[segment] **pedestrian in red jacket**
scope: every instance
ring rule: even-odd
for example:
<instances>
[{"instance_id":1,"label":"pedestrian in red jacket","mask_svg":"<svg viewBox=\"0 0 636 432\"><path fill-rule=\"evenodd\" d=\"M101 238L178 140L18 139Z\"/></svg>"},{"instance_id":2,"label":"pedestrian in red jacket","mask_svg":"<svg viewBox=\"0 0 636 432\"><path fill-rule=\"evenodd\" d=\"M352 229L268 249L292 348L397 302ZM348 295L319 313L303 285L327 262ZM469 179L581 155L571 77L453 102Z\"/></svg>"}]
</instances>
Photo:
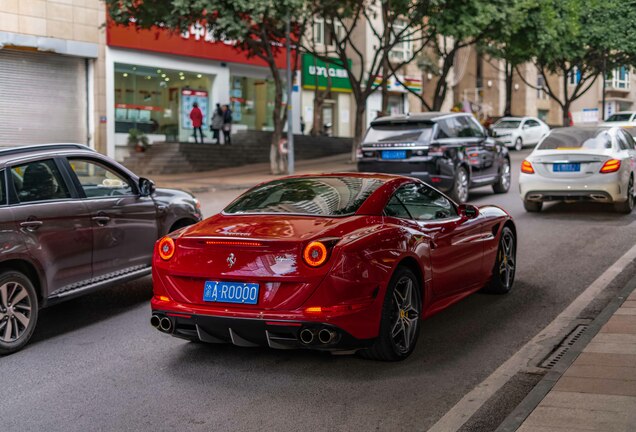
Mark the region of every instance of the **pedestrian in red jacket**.
<instances>
[{"instance_id":1,"label":"pedestrian in red jacket","mask_svg":"<svg viewBox=\"0 0 636 432\"><path fill-rule=\"evenodd\" d=\"M201 111L199 107L198 108L198 103L195 102L192 109L190 113L190 117L194 129L194 133L195 143L197 143L197 131L198 129L201 139L201 143L203 143L203 137L202 126L203 116Z\"/></svg>"}]
</instances>

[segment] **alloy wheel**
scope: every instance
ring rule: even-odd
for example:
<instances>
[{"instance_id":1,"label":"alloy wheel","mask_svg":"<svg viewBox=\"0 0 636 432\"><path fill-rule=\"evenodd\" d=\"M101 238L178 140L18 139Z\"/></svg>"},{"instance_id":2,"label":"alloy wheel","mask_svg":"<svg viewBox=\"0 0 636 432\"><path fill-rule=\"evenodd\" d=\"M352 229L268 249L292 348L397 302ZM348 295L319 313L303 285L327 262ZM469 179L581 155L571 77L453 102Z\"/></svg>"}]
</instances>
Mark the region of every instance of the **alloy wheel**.
<instances>
[{"instance_id":1,"label":"alloy wheel","mask_svg":"<svg viewBox=\"0 0 636 432\"><path fill-rule=\"evenodd\" d=\"M24 334L28 327L31 317L31 301L27 289L21 284L17 282L8 282L0 286L0 341L7 343L15 342Z\"/></svg>"},{"instance_id":2,"label":"alloy wheel","mask_svg":"<svg viewBox=\"0 0 636 432\"><path fill-rule=\"evenodd\" d=\"M468 178L466 173L464 169L459 169L457 175L455 186L455 194L459 202L462 203L466 202L468 197Z\"/></svg>"},{"instance_id":3,"label":"alloy wheel","mask_svg":"<svg viewBox=\"0 0 636 432\"><path fill-rule=\"evenodd\" d=\"M398 281L393 292L393 305L391 317L391 338L395 346L400 353L408 353L414 343L419 323L419 307L417 294L414 288L414 282L410 277L404 276Z\"/></svg>"},{"instance_id":4,"label":"alloy wheel","mask_svg":"<svg viewBox=\"0 0 636 432\"><path fill-rule=\"evenodd\" d=\"M511 180L511 174L510 163L507 158L506 160L505 158L503 166L503 170L501 180L502 186L506 191L509 189Z\"/></svg>"},{"instance_id":5,"label":"alloy wheel","mask_svg":"<svg viewBox=\"0 0 636 432\"><path fill-rule=\"evenodd\" d=\"M513 235L508 231L504 231L501 238L498 256L498 263L499 275L502 285L507 289L511 288L514 278L516 261L515 254L515 241Z\"/></svg>"},{"instance_id":6,"label":"alloy wheel","mask_svg":"<svg viewBox=\"0 0 636 432\"><path fill-rule=\"evenodd\" d=\"M630 210L634 208L635 201L634 192L634 182L633 178L630 178L627 191L628 201L628 205Z\"/></svg>"}]
</instances>

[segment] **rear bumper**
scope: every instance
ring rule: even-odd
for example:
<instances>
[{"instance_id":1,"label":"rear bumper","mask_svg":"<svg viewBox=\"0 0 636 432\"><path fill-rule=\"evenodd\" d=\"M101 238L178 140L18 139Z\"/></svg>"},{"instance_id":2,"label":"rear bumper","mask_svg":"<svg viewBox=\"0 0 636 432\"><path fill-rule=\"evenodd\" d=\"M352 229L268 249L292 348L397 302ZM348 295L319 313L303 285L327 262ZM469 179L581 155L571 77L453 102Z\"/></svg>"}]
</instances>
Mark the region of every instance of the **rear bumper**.
<instances>
[{"instance_id":1,"label":"rear bumper","mask_svg":"<svg viewBox=\"0 0 636 432\"><path fill-rule=\"evenodd\" d=\"M374 339L357 339L341 328L329 323L298 320L286 320L224 317L193 314L193 315L153 309L153 314L160 319L167 318L171 321L170 331L160 330L176 337L208 343L230 343L237 346L248 347L262 346L277 349L310 349L335 352L342 351L353 351L370 346ZM302 339L300 333L305 331Z\"/></svg>"},{"instance_id":2,"label":"rear bumper","mask_svg":"<svg viewBox=\"0 0 636 432\"><path fill-rule=\"evenodd\" d=\"M621 188L618 175L614 174L609 174L588 179L573 180L561 179L546 179L534 174L525 174L521 173L519 181L519 187L520 195L523 200L534 201L568 201L572 200L583 201L592 201L609 203L626 201L626 191Z\"/></svg>"}]
</instances>

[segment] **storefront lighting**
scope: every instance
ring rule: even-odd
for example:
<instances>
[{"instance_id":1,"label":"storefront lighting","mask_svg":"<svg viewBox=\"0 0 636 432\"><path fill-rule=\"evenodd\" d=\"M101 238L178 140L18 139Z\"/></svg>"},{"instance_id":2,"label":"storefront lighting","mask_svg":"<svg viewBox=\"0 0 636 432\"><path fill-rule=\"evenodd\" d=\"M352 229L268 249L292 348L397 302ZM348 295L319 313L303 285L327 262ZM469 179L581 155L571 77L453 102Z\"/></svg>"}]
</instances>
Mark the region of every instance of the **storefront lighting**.
<instances>
[{"instance_id":1,"label":"storefront lighting","mask_svg":"<svg viewBox=\"0 0 636 432\"><path fill-rule=\"evenodd\" d=\"M167 77L165 79L166 83L168 81L170 81L170 79L171 78Z\"/></svg>"},{"instance_id":2,"label":"storefront lighting","mask_svg":"<svg viewBox=\"0 0 636 432\"><path fill-rule=\"evenodd\" d=\"M202 78L202 74L197 74L197 78Z\"/></svg>"},{"instance_id":3,"label":"storefront lighting","mask_svg":"<svg viewBox=\"0 0 636 432\"><path fill-rule=\"evenodd\" d=\"M183 72L179 72L179 75L183 76L185 74Z\"/></svg>"},{"instance_id":4,"label":"storefront lighting","mask_svg":"<svg viewBox=\"0 0 636 432\"><path fill-rule=\"evenodd\" d=\"M161 69L157 69L157 73L161 73L162 72Z\"/></svg>"},{"instance_id":5,"label":"storefront lighting","mask_svg":"<svg viewBox=\"0 0 636 432\"><path fill-rule=\"evenodd\" d=\"M123 73L123 77L128 77L128 73Z\"/></svg>"},{"instance_id":6,"label":"storefront lighting","mask_svg":"<svg viewBox=\"0 0 636 432\"><path fill-rule=\"evenodd\" d=\"M185 77L184 76L180 76L180 80L185 80Z\"/></svg>"},{"instance_id":7,"label":"storefront lighting","mask_svg":"<svg viewBox=\"0 0 636 432\"><path fill-rule=\"evenodd\" d=\"M165 78L166 76L166 74L164 73L160 75L162 76L161 77Z\"/></svg>"},{"instance_id":8,"label":"storefront lighting","mask_svg":"<svg viewBox=\"0 0 636 432\"><path fill-rule=\"evenodd\" d=\"M138 69L135 67L132 68L134 72L135 71Z\"/></svg>"}]
</instances>

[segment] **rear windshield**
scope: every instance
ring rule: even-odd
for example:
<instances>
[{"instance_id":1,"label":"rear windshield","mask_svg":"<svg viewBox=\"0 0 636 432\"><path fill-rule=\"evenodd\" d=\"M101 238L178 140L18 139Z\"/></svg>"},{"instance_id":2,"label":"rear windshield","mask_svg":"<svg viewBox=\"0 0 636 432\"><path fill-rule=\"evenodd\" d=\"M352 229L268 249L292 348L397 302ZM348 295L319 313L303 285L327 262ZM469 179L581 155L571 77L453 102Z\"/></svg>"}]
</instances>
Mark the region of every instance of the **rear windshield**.
<instances>
[{"instance_id":1,"label":"rear windshield","mask_svg":"<svg viewBox=\"0 0 636 432\"><path fill-rule=\"evenodd\" d=\"M521 121L517 120L504 120L498 122L494 124L493 128L511 129L515 129L519 127Z\"/></svg>"},{"instance_id":2,"label":"rear windshield","mask_svg":"<svg viewBox=\"0 0 636 432\"><path fill-rule=\"evenodd\" d=\"M433 123L406 123L404 124L382 124L370 126L363 143L397 142L428 141L432 135Z\"/></svg>"},{"instance_id":3,"label":"rear windshield","mask_svg":"<svg viewBox=\"0 0 636 432\"><path fill-rule=\"evenodd\" d=\"M383 182L377 179L348 177L315 177L277 180L258 186L241 196L223 211L227 214L271 213L290 214L299 214L319 216L341 216L354 214L364 202Z\"/></svg>"},{"instance_id":4,"label":"rear windshield","mask_svg":"<svg viewBox=\"0 0 636 432\"><path fill-rule=\"evenodd\" d=\"M589 130L564 129L563 131L554 131L542 141L538 148L540 150L548 150L555 149L559 150L580 149L606 149L611 148L611 139L607 131Z\"/></svg>"},{"instance_id":5,"label":"rear windshield","mask_svg":"<svg viewBox=\"0 0 636 432\"><path fill-rule=\"evenodd\" d=\"M621 114L615 114L611 115L608 119L604 120L607 122L615 122L628 121L631 119L632 115L631 113L623 113Z\"/></svg>"}]
</instances>

